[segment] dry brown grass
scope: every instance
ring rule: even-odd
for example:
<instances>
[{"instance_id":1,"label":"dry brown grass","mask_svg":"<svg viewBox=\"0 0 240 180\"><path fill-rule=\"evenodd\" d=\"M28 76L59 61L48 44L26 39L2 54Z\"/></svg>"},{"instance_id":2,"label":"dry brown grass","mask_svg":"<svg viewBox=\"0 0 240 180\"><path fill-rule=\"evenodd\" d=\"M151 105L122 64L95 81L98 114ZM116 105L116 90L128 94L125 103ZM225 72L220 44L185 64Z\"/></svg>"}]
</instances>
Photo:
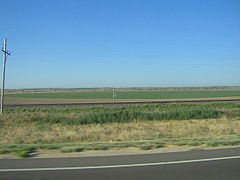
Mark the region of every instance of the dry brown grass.
<instances>
[{"instance_id":1,"label":"dry brown grass","mask_svg":"<svg viewBox=\"0 0 240 180\"><path fill-rule=\"evenodd\" d=\"M125 141L148 140L152 140L164 138L196 137L238 134L240 133L240 120L222 118L220 119L194 120L188 120L182 121L176 120L160 121L140 122L124 123L102 124L79 125L69 126L62 125L32 124L25 123L15 126L12 124L6 124L0 127L0 144L39 143L56 143L79 142L104 142Z\"/></svg>"}]
</instances>

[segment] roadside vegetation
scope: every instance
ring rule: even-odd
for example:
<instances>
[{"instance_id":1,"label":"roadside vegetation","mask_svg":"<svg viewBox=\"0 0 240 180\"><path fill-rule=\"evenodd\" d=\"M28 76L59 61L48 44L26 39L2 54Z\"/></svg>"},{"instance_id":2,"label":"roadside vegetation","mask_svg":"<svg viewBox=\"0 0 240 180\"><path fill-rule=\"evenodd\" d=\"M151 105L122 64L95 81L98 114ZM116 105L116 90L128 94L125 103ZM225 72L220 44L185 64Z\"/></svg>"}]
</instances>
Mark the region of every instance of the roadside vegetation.
<instances>
[{"instance_id":1,"label":"roadside vegetation","mask_svg":"<svg viewBox=\"0 0 240 180\"><path fill-rule=\"evenodd\" d=\"M178 146L196 146L201 145L205 146L240 145L240 103L202 103L200 104L186 103L184 104L153 104L141 105L121 106L117 105L113 106L95 106L73 107L54 107L10 108L6 109L4 114L0 117L0 154L9 153L14 153L20 157L27 157L38 149L58 149L62 152L79 152L87 150L102 150L123 148L130 147L148 150L171 145Z\"/></svg>"}]
</instances>

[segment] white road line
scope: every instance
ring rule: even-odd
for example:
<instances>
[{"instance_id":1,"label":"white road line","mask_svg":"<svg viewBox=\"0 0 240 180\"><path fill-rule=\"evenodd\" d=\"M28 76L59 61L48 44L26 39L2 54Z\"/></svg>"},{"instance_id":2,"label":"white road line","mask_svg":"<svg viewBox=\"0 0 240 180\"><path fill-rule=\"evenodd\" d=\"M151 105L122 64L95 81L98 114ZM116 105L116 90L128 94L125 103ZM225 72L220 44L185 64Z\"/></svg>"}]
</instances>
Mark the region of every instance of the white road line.
<instances>
[{"instance_id":1,"label":"white road line","mask_svg":"<svg viewBox=\"0 0 240 180\"><path fill-rule=\"evenodd\" d=\"M228 157L209 158L204 159L186 160L173 161L163 162L147 163L139 164L135 164L117 165L106 165L100 166L102 165L96 166L70 167L65 167L47 168L31 168L13 169L0 169L0 172L8 172L27 171L49 171L68 170L78 170L97 169L101 169L114 168L139 167L148 166L167 165L176 164L187 163L204 162L211 161L215 161L233 159L239 159L240 157L240 156L230 156Z\"/></svg>"}]
</instances>

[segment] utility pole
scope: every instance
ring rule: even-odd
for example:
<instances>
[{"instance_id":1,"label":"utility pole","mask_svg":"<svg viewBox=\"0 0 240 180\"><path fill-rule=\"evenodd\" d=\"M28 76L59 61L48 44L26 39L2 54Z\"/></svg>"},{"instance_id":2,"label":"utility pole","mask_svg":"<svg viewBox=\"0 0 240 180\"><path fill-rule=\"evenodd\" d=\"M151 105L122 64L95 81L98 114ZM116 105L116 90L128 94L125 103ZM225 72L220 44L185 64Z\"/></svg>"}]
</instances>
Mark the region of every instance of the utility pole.
<instances>
[{"instance_id":1,"label":"utility pole","mask_svg":"<svg viewBox=\"0 0 240 180\"><path fill-rule=\"evenodd\" d=\"M0 113L3 114L3 110L4 96L5 80L5 76L6 64L7 56L10 56L10 52L7 51L7 39L5 38L3 42L2 53L3 51L3 60L2 64L3 62L2 71L2 83L1 98L1 109Z\"/></svg>"},{"instance_id":2,"label":"utility pole","mask_svg":"<svg viewBox=\"0 0 240 180\"><path fill-rule=\"evenodd\" d=\"M113 98L113 104L115 104L115 100L116 94L115 89L113 89L113 94L112 92Z\"/></svg>"}]
</instances>

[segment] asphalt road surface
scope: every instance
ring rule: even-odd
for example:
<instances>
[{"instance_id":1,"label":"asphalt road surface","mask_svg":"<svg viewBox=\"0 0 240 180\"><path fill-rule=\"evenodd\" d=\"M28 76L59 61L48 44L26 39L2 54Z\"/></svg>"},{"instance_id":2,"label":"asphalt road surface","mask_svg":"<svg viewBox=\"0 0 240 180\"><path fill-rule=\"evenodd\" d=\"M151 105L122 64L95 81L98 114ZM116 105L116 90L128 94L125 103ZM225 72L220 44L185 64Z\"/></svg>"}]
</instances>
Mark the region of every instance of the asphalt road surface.
<instances>
[{"instance_id":1,"label":"asphalt road surface","mask_svg":"<svg viewBox=\"0 0 240 180\"><path fill-rule=\"evenodd\" d=\"M23 179L38 180L42 179L47 180L51 179L68 180L73 180L78 179L83 180L98 179L102 180L115 179L138 179L136 180L147 179L151 180L159 179L196 180L205 179L216 180L240 180L240 148L227 148L229 149L207 150L195 150L184 152L166 153L139 155L118 156L98 157L61 158L37 159L0 159L0 180L21 180Z\"/></svg>"}]
</instances>

